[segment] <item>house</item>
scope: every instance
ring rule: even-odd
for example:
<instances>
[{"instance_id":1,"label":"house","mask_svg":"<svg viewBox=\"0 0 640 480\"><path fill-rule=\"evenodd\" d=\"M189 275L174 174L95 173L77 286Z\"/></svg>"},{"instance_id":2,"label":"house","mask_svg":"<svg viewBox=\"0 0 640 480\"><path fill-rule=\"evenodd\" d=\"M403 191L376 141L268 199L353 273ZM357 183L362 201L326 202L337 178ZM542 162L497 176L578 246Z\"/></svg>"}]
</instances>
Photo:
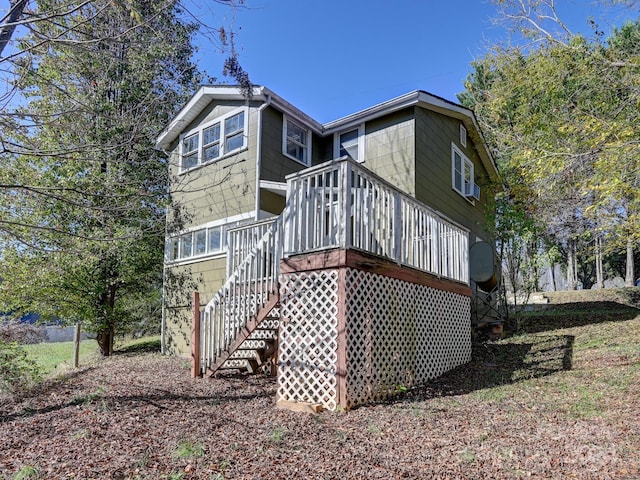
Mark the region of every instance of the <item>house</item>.
<instances>
[{"instance_id":1,"label":"house","mask_svg":"<svg viewBox=\"0 0 640 480\"><path fill-rule=\"evenodd\" d=\"M410 386L430 379L469 360L473 285L469 273L469 246L491 240L485 228L485 209L491 204L488 192L499 176L471 110L423 91L415 91L322 125L269 89L257 85L248 99L234 86L202 86L157 138L157 147L170 154L173 203L178 207L168 213L168 225L181 220L167 235L165 299L162 340L165 353L195 356L203 372L228 367L254 369L269 365L278 374L278 400L320 404L329 409L350 407L389 396L398 385ZM195 286L205 307L196 326L198 338L192 339L191 296L184 280Z\"/></svg>"}]
</instances>

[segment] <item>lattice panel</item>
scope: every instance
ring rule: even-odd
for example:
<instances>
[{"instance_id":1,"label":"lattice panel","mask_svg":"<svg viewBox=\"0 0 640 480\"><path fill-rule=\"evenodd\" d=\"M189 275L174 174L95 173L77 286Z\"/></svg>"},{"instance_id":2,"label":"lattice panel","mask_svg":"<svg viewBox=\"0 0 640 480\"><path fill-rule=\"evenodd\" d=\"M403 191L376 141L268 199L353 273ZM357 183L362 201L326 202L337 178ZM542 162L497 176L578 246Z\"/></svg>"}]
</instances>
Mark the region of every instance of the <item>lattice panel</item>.
<instances>
[{"instance_id":1,"label":"lattice panel","mask_svg":"<svg viewBox=\"0 0 640 480\"><path fill-rule=\"evenodd\" d=\"M470 301L469 297L354 269L348 269L346 287L347 321L346 339L347 345L347 387L348 407L383 399L393 394L398 386L409 387L436 377L449 370L470 360L471 354L470 321Z\"/></svg>"},{"instance_id":2,"label":"lattice panel","mask_svg":"<svg viewBox=\"0 0 640 480\"><path fill-rule=\"evenodd\" d=\"M277 400L306 402L322 404L325 409L335 410L337 406L337 382L336 378L337 358L338 320L337 316L338 294L338 270L325 270L314 272L305 272L282 275L280 295L281 309L281 323L279 336Z\"/></svg>"}]
</instances>

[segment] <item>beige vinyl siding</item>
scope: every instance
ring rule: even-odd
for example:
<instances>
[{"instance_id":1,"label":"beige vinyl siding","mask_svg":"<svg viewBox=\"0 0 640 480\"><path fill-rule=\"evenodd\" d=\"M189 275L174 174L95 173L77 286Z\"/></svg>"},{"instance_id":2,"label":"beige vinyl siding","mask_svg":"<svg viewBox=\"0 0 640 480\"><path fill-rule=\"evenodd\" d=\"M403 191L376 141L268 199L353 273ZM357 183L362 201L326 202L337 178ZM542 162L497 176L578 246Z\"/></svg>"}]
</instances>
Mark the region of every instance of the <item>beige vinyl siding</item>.
<instances>
[{"instance_id":1,"label":"beige vinyl siding","mask_svg":"<svg viewBox=\"0 0 640 480\"><path fill-rule=\"evenodd\" d=\"M165 319L165 337L167 342L165 346L168 354L184 356L188 356L190 352L191 310L190 305L193 291L187 287L179 288L171 288L171 292L165 295L166 314ZM197 289L200 294L200 301L202 305L208 303L223 284L226 279L226 256L183 265L168 267L168 275L185 276L197 282Z\"/></svg>"},{"instance_id":2,"label":"beige vinyl siding","mask_svg":"<svg viewBox=\"0 0 640 480\"><path fill-rule=\"evenodd\" d=\"M460 121L422 108L416 108L416 198L422 202L441 212L454 221L469 229L473 234L486 238L484 211L483 205L485 198L481 195L481 201L475 201L475 206L452 189L451 155L451 143L454 142L473 163L476 183L486 182L486 172L479 159L473 143L469 138L465 149L460 143ZM487 194L485 189L482 194Z\"/></svg>"},{"instance_id":3,"label":"beige vinyl siding","mask_svg":"<svg viewBox=\"0 0 640 480\"><path fill-rule=\"evenodd\" d=\"M187 226L193 226L255 210L255 183L257 147L256 139L258 112L257 107L251 107L248 112L247 148L234 155L230 155L183 173L178 173L179 157L179 143L175 143L172 165L173 180L171 186L174 201L181 205L183 209L192 215ZM242 106L242 102L230 106L210 105L187 129L194 129L200 124L208 122Z\"/></svg>"},{"instance_id":4,"label":"beige vinyl siding","mask_svg":"<svg viewBox=\"0 0 640 480\"><path fill-rule=\"evenodd\" d=\"M365 155L363 165L394 185L401 190L413 196L415 195L415 122L413 116L413 109L406 109L400 112L369 122L365 126Z\"/></svg>"}]
</instances>

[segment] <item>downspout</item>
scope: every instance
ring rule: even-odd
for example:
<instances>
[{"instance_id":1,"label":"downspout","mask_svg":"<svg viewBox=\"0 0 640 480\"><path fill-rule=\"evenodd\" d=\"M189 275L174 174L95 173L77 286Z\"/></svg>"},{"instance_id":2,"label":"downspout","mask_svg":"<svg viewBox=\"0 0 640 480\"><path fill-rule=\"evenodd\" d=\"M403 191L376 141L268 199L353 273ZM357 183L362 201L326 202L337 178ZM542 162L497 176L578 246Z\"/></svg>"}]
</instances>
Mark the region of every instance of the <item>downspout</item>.
<instances>
[{"instance_id":1,"label":"downspout","mask_svg":"<svg viewBox=\"0 0 640 480\"><path fill-rule=\"evenodd\" d=\"M262 115L264 110L271 105L272 98L270 93L266 93L266 102L258 108L257 141L256 173L255 188L255 220L259 220L260 214L260 177L262 158L262 126L263 122Z\"/></svg>"},{"instance_id":2,"label":"downspout","mask_svg":"<svg viewBox=\"0 0 640 480\"><path fill-rule=\"evenodd\" d=\"M166 342L166 316L167 318L166 309L167 308L166 301L166 292L167 270L166 262L167 260L167 243L169 239L169 228L168 215L171 202L167 206L167 210L165 213L165 235L163 261L162 282L162 296L161 319L161 355L167 355ZM167 152L163 147L162 152L168 157L170 166L172 156L171 152ZM169 183L167 186L167 192L169 199L171 188Z\"/></svg>"}]
</instances>

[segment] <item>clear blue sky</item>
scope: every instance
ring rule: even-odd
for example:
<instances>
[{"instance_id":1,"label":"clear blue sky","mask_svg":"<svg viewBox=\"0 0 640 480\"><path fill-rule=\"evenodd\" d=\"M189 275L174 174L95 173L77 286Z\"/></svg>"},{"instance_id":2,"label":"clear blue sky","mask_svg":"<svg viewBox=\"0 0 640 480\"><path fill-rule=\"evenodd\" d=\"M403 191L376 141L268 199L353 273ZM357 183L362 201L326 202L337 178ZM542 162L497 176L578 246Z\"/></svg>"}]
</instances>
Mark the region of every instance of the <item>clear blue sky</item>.
<instances>
[{"instance_id":1,"label":"clear blue sky","mask_svg":"<svg viewBox=\"0 0 640 480\"><path fill-rule=\"evenodd\" d=\"M231 26L236 32L236 44L241 64L255 84L265 85L320 122L327 122L411 91L418 89L455 101L470 70L470 62L485 53L488 44L508 40L508 33L504 28L493 24L491 18L496 16L496 7L488 0L262 0L246 0L246 6L233 15L231 10L212 2L193 0L191 11L212 24ZM597 20L604 31L608 32L611 26L602 17L602 13L591 0L557 0L563 20L569 24L574 32L591 33L586 19L590 16ZM197 60L212 74L220 79L222 56L204 44Z\"/></svg>"}]
</instances>

